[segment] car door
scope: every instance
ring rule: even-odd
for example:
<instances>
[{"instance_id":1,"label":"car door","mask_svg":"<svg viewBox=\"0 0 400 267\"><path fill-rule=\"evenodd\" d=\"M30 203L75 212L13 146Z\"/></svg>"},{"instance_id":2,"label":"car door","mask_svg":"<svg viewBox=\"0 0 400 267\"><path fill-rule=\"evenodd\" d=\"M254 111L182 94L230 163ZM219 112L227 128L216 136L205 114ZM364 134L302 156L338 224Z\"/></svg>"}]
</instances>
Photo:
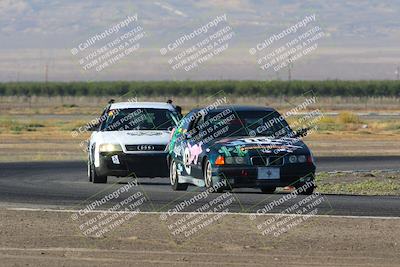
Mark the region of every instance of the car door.
<instances>
[{"instance_id":1,"label":"car door","mask_svg":"<svg viewBox=\"0 0 400 267\"><path fill-rule=\"evenodd\" d=\"M200 115L194 122L194 123L190 125L189 131L192 135L186 139L187 145L189 149L190 157L191 176L199 179L203 179L202 158L204 153L202 145L202 137L200 127L204 122L204 114Z\"/></svg>"}]
</instances>

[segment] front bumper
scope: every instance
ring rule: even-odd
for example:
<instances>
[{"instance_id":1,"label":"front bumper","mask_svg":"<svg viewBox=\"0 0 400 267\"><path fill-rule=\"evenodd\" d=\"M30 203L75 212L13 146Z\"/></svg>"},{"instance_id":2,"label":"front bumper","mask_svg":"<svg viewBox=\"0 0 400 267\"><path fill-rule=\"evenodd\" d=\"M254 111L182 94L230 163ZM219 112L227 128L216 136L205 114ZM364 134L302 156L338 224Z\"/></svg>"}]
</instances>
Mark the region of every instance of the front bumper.
<instances>
[{"instance_id":1,"label":"front bumper","mask_svg":"<svg viewBox=\"0 0 400 267\"><path fill-rule=\"evenodd\" d=\"M96 170L97 174L101 176L110 176L125 177L129 176L134 177L169 177L169 172L167 162L167 152L149 153L128 154L120 152L121 153L100 153L100 167L97 167ZM115 158L117 156L119 164L116 163Z\"/></svg>"},{"instance_id":2,"label":"front bumper","mask_svg":"<svg viewBox=\"0 0 400 267\"><path fill-rule=\"evenodd\" d=\"M275 168L280 168L280 175L279 179L258 179L258 167L252 166L219 166L215 168L214 176L218 181L227 180L228 184L228 187L235 188L250 188L273 187L278 187L293 186L298 183L313 180L314 178L316 168L314 164L310 163L299 163L297 164L288 164Z\"/></svg>"}]
</instances>

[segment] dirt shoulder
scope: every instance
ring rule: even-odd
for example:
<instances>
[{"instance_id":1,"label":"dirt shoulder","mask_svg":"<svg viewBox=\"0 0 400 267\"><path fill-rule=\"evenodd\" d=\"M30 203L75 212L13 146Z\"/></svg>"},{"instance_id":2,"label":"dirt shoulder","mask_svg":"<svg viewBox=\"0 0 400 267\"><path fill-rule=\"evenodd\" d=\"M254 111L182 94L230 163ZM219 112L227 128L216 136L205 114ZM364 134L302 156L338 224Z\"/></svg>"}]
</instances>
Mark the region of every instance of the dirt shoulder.
<instances>
[{"instance_id":1,"label":"dirt shoulder","mask_svg":"<svg viewBox=\"0 0 400 267\"><path fill-rule=\"evenodd\" d=\"M175 238L157 214L137 214L102 237L86 236L80 230L78 224L71 220L71 213L42 211L18 211L1 209L0 214L1 233L0 238L0 265L55 266L161 266L292 266L400 266L400 260L400 228L399 219L310 217L301 224L278 236L271 235L263 236L257 226L272 216L257 216L256 220L250 220L248 215L226 215L204 228L196 234L185 239ZM185 215L173 215L177 221Z\"/></svg>"},{"instance_id":2,"label":"dirt shoulder","mask_svg":"<svg viewBox=\"0 0 400 267\"><path fill-rule=\"evenodd\" d=\"M374 171L366 171L358 172L354 171L330 172L321 172L317 173L316 178L318 188L318 192L322 193L335 194L365 195L400 195L400 171L396 170L390 171L381 171L378 170Z\"/></svg>"}]
</instances>

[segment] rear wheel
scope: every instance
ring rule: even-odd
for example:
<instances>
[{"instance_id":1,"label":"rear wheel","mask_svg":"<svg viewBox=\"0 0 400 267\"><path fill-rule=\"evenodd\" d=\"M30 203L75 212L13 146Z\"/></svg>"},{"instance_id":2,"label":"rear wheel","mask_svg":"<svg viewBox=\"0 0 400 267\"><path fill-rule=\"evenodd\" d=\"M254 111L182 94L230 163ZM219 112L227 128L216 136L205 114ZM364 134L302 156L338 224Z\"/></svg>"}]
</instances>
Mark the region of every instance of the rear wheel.
<instances>
[{"instance_id":1,"label":"rear wheel","mask_svg":"<svg viewBox=\"0 0 400 267\"><path fill-rule=\"evenodd\" d=\"M186 183L179 183L179 178L178 173L177 166L176 162L172 159L171 158L170 165L170 180L171 186L174 191L183 191L187 190L188 186L188 184Z\"/></svg>"},{"instance_id":2,"label":"rear wheel","mask_svg":"<svg viewBox=\"0 0 400 267\"><path fill-rule=\"evenodd\" d=\"M262 193L267 194L271 194L275 192L276 188L277 187L272 187L273 186L269 187L262 187L261 189Z\"/></svg>"},{"instance_id":3,"label":"rear wheel","mask_svg":"<svg viewBox=\"0 0 400 267\"><path fill-rule=\"evenodd\" d=\"M107 183L107 176L101 176L97 175L96 170L95 172L95 168L92 163L90 166L90 174L89 181L92 181L94 183Z\"/></svg>"},{"instance_id":4,"label":"rear wheel","mask_svg":"<svg viewBox=\"0 0 400 267\"><path fill-rule=\"evenodd\" d=\"M214 185L213 183L212 176L212 166L210 161L208 160L207 160L204 166L203 175L205 183L206 188L208 189L213 188ZM214 188L215 189L211 192L216 192L221 193L225 190L221 187L217 187L219 188Z\"/></svg>"},{"instance_id":5,"label":"rear wheel","mask_svg":"<svg viewBox=\"0 0 400 267\"><path fill-rule=\"evenodd\" d=\"M91 164L90 159L88 159L87 166L87 173L89 182L92 182Z\"/></svg>"}]
</instances>

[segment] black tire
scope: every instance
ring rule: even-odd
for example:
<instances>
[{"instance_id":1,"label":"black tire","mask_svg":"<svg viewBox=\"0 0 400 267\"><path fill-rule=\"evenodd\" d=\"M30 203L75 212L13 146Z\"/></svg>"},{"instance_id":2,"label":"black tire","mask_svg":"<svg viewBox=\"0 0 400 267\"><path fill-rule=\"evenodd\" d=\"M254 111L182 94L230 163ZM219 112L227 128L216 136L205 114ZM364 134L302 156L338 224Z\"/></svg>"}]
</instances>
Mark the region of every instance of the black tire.
<instances>
[{"instance_id":1,"label":"black tire","mask_svg":"<svg viewBox=\"0 0 400 267\"><path fill-rule=\"evenodd\" d=\"M264 187L260 188L262 193L267 194L273 194L275 192L276 188L277 187L271 186L269 187Z\"/></svg>"},{"instance_id":2,"label":"black tire","mask_svg":"<svg viewBox=\"0 0 400 267\"><path fill-rule=\"evenodd\" d=\"M207 159L203 167L203 176L205 183L206 188L208 189L213 188L212 173L212 167L211 162ZM215 190L213 190L210 192L217 193L223 193L224 189L225 188L220 187Z\"/></svg>"},{"instance_id":3,"label":"black tire","mask_svg":"<svg viewBox=\"0 0 400 267\"><path fill-rule=\"evenodd\" d=\"M313 194L314 191L316 187L314 186L316 185L310 186L304 190L300 188L306 184L304 183L299 183L295 185L296 190L297 190L300 195L309 195Z\"/></svg>"},{"instance_id":4,"label":"black tire","mask_svg":"<svg viewBox=\"0 0 400 267\"><path fill-rule=\"evenodd\" d=\"M90 169L90 176L89 180L93 182L94 183L107 183L107 176L101 176L97 175L96 170L95 172L95 168L92 163Z\"/></svg>"},{"instance_id":5,"label":"black tire","mask_svg":"<svg viewBox=\"0 0 400 267\"><path fill-rule=\"evenodd\" d=\"M88 178L89 182L92 182L93 181L92 176L92 172L91 167L92 169L90 159L89 157L87 165L88 173Z\"/></svg>"},{"instance_id":6,"label":"black tire","mask_svg":"<svg viewBox=\"0 0 400 267\"><path fill-rule=\"evenodd\" d=\"M171 186L174 191L186 191L188 187L188 184L186 183L179 183L179 177L178 175L176 162L172 159L170 161L170 171L169 173Z\"/></svg>"}]
</instances>

